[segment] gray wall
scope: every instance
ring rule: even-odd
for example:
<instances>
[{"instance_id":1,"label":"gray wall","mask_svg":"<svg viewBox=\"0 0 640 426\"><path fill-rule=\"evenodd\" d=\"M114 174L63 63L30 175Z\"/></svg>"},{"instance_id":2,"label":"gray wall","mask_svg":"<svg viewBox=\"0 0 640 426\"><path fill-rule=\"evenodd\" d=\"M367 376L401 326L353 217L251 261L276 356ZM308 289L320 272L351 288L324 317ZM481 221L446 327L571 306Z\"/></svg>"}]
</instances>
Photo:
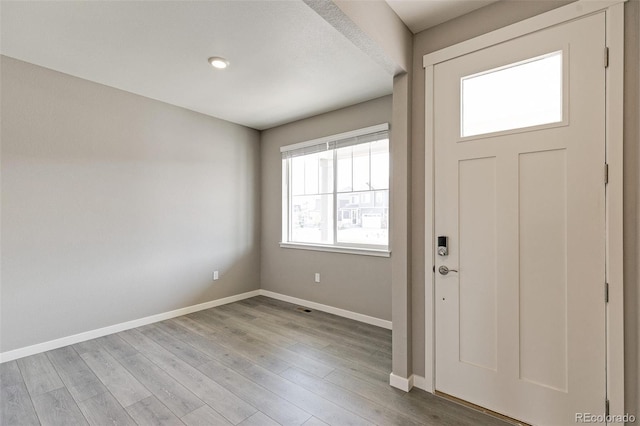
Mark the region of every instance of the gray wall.
<instances>
[{"instance_id":1,"label":"gray wall","mask_svg":"<svg viewBox=\"0 0 640 426\"><path fill-rule=\"evenodd\" d=\"M2 104L1 216L1 352L7 351L252 290L259 289L259 170L259 133L254 130L2 56L1 63ZM220 281L212 282L212 270L220 270Z\"/></svg>"},{"instance_id":2,"label":"gray wall","mask_svg":"<svg viewBox=\"0 0 640 426\"><path fill-rule=\"evenodd\" d=\"M387 320L391 320L391 270L389 258L284 248L280 248L282 199L281 156L279 149L282 146L391 121L392 102L391 95L350 107L263 131L261 145L262 173L262 224L261 285L263 289ZM321 283L314 283L314 272L321 273Z\"/></svg>"},{"instance_id":3,"label":"gray wall","mask_svg":"<svg viewBox=\"0 0 640 426\"><path fill-rule=\"evenodd\" d=\"M424 70L422 66L423 55L452 45L563 5L569 2L522 1L501 1L415 35L414 40L414 67L412 117L412 214L411 218L412 234L411 266L412 322L412 344L413 374L424 376L424 338L425 334L424 301L425 266L424 249L424 211L425 107ZM640 162L639 153L640 138L638 128L640 114L638 90L639 72L638 30L639 26L640 4L637 0L630 0L625 6L625 190L625 341L626 373L625 391L626 409L634 413L640 413L638 385L640 381L638 362L640 340L638 334L640 320L639 297L640 278L638 268L640 261L639 242L640 226L638 217L639 205L638 189L640 188L639 167Z\"/></svg>"}]
</instances>

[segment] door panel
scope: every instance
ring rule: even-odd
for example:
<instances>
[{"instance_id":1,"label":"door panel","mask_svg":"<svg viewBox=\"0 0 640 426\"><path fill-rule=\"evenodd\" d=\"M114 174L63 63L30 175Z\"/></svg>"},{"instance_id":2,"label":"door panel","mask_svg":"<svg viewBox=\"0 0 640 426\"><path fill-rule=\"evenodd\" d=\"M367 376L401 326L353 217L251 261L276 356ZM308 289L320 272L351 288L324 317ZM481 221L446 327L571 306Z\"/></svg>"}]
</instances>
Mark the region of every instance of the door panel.
<instances>
[{"instance_id":1,"label":"door panel","mask_svg":"<svg viewBox=\"0 0 640 426\"><path fill-rule=\"evenodd\" d=\"M566 209L567 203L566 172L566 149L520 154L519 159L519 244L520 272L519 291L520 379L561 391L567 392L567 325L566 320L567 290Z\"/></svg>"},{"instance_id":2,"label":"door panel","mask_svg":"<svg viewBox=\"0 0 640 426\"><path fill-rule=\"evenodd\" d=\"M495 371L497 366L497 328L496 237L496 157L463 160L459 162L459 218L460 234L466 237L460 240L460 264L464 264L466 273L459 278L460 296L459 306L460 361ZM484 247L480 252L476 247Z\"/></svg>"},{"instance_id":3,"label":"door panel","mask_svg":"<svg viewBox=\"0 0 640 426\"><path fill-rule=\"evenodd\" d=\"M434 70L435 213L435 234L449 236L449 256L436 256L436 272L441 265L459 272L436 273L436 389L501 413L533 424L550 425L574 424L575 412L603 413L605 398L605 307L603 293L605 270L605 223L603 170L605 161L605 73L602 58L605 42L604 12L541 31L435 65ZM562 93L549 122L518 119L528 127L484 134L477 130L465 130L474 136L463 137L461 102L462 80L467 76L495 74L514 65L533 63L551 55L562 65L558 73L549 72L555 88L548 93ZM527 102L514 102L507 108L492 108L499 113L477 119L473 129L500 129L501 124L491 123L493 119L502 119L520 104L527 104L527 114L537 113ZM508 93L501 93L499 80L483 94L488 101L511 102ZM537 102L531 90L519 91L532 103Z\"/></svg>"}]
</instances>

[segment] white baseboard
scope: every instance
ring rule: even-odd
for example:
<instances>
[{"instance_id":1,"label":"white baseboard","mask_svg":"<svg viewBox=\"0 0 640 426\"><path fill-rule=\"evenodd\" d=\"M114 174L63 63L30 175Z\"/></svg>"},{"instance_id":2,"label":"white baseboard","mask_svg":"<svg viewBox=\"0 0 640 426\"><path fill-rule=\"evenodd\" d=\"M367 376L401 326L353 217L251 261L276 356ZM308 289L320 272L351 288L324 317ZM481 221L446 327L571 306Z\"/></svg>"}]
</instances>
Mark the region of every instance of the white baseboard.
<instances>
[{"instance_id":1,"label":"white baseboard","mask_svg":"<svg viewBox=\"0 0 640 426\"><path fill-rule=\"evenodd\" d=\"M6 362L55 349L138 327L218 306L261 295L311 308L388 329L392 328L391 322L377 318L313 302L260 289L179 309L117 324L41 343L5 352L0 353L0 363Z\"/></svg>"},{"instance_id":2,"label":"white baseboard","mask_svg":"<svg viewBox=\"0 0 640 426\"><path fill-rule=\"evenodd\" d=\"M404 378L391 373L389 383L391 386L406 392L409 392L413 386L413 375L408 378Z\"/></svg>"},{"instance_id":3,"label":"white baseboard","mask_svg":"<svg viewBox=\"0 0 640 426\"><path fill-rule=\"evenodd\" d=\"M391 330L392 328L392 322L374 317L326 305L277 293L271 291L260 289L258 294L268 297L294 304L300 305L354 320Z\"/></svg>"},{"instance_id":4,"label":"white baseboard","mask_svg":"<svg viewBox=\"0 0 640 426\"><path fill-rule=\"evenodd\" d=\"M429 386L425 377L420 376L413 374L415 375L412 375L413 382L413 386L419 389L426 391L433 394L433 390L431 386Z\"/></svg>"},{"instance_id":5,"label":"white baseboard","mask_svg":"<svg viewBox=\"0 0 640 426\"><path fill-rule=\"evenodd\" d=\"M85 341L126 330L184 315L222 305L257 296L261 294L259 289L252 291L199 304L126 322L49 341L22 348L0 353L0 363L6 362L17 359Z\"/></svg>"},{"instance_id":6,"label":"white baseboard","mask_svg":"<svg viewBox=\"0 0 640 426\"><path fill-rule=\"evenodd\" d=\"M406 392L410 391L414 387L421 389L430 393L434 393L433 392L428 385L426 380L424 377L413 374L408 378L404 378L391 373L390 376L390 385Z\"/></svg>"}]
</instances>

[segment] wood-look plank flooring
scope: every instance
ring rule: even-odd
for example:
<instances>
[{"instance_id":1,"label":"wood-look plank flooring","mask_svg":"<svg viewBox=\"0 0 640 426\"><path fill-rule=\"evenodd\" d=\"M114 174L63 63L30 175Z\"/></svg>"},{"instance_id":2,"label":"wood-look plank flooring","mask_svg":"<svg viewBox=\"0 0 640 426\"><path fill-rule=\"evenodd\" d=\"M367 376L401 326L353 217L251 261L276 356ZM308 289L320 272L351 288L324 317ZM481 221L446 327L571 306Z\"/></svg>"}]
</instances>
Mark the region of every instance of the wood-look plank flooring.
<instances>
[{"instance_id":1,"label":"wood-look plank flooring","mask_svg":"<svg viewBox=\"0 0 640 426\"><path fill-rule=\"evenodd\" d=\"M256 297L5 363L0 365L0 425L12 426L29 425L106 425L269 426L274 425L337 426L360 425L456 425L508 425L503 421L416 389L406 393L388 386L388 379L391 368L391 331L317 311L306 312L295 305L264 297Z\"/></svg>"}]
</instances>

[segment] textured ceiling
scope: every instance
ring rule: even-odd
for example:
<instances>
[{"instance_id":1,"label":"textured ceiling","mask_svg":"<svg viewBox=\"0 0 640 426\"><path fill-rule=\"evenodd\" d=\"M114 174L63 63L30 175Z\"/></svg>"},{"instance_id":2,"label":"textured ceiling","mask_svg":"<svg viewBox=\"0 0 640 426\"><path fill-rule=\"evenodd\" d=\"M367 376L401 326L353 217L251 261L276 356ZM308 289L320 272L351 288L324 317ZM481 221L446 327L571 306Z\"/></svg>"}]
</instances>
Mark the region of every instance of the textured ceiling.
<instances>
[{"instance_id":1,"label":"textured ceiling","mask_svg":"<svg viewBox=\"0 0 640 426\"><path fill-rule=\"evenodd\" d=\"M389 94L392 90L392 75L301 1L166 1L42 1L2 1L0 52L4 55L258 129L263 129ZM232 63L226 71L216 71L206 62L209 56L224 56Z\"/></svg>"}]
</instances>

